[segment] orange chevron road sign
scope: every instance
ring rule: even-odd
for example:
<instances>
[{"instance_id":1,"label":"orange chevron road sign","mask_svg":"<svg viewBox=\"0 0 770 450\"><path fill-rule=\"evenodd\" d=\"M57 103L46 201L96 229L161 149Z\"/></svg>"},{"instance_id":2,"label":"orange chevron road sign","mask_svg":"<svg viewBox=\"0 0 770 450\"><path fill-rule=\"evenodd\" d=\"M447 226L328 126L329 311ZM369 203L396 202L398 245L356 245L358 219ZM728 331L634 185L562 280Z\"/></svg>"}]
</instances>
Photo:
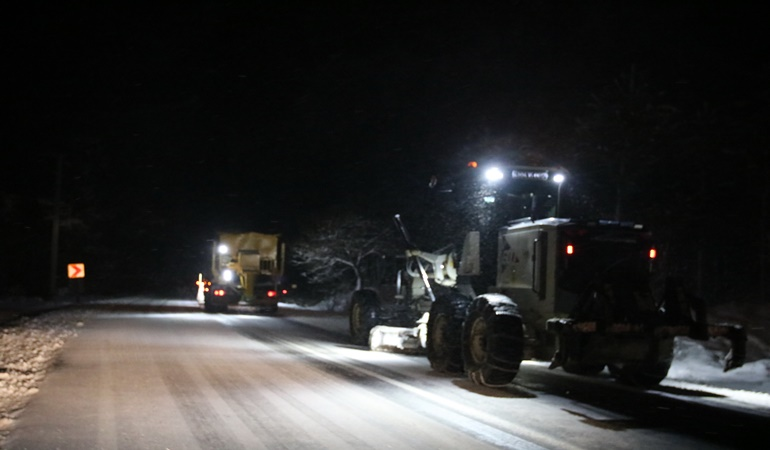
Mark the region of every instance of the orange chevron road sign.
<instances>
[{"instance_id":1,"label":"orange chevron road sign","mask_svg":"<svg viewBox=\"0 0 770 450\"><path fill-rule=\"evenodd\" d=\"M72 279L75 278L85 278L85 268L83 263L73 263L68 265L68 278Z\"/></svg>"}]
</instances>

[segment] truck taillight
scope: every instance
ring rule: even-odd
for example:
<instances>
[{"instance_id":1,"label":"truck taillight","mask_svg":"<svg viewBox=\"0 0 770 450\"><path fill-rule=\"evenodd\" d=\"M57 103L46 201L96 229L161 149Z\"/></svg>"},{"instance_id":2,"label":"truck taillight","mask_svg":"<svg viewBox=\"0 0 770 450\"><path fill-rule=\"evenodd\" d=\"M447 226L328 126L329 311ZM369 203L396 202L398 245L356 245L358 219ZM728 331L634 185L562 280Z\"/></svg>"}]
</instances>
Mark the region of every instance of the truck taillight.
<instances>
[{"instance_id":1,"label":"truck taillight","mask_svg":"<svg viewBox=\"0 0 770 450\"><path fill-rule=\"evenodd\" d=\"M223 289L217 289L213 291L214 296L222 297L225 296L225 290Z\"/></svg>"},{"instance_id":2,"label":"truck taillight","mask_svg":"<svg viewBox=\"0 0 770 450\"><path fill-rule=\"evenodd\" d=\"M568 244L566 247L565 251L567 255L573 255L574 253L574 247L572 244Z\"/></svg>"},{"instance_id":3,"label":"truck taillight","mask_svg":"<svg viewBox=\"0 0 770 450\"><path fill-rule=\"evenodd\" d=\"M286 289L284 289L281 291L282 295L286 295L288 294L288 290Z\"/></svg>"},{"instance_id":4,"label":"truck taillight","mask_svg":"<svg viewBox=\"0 0 770 450\"><path fill-rule=\"evenodd\" d=\"M267 296L270 298L276 297L277 295L277 291L273 290L268 290L267 292Z\"/></svg>"},{"instance_id":5,"label":"truck taillight","mask_svg":"<svg viewBox=\"0 0 770 450\"><path fill-rule=\"evenodd\" d=\"M656 258L657 256L657 252L655 248L651 248L649 251L648 255L651 260Z\"/></svg>"}]
</instances>

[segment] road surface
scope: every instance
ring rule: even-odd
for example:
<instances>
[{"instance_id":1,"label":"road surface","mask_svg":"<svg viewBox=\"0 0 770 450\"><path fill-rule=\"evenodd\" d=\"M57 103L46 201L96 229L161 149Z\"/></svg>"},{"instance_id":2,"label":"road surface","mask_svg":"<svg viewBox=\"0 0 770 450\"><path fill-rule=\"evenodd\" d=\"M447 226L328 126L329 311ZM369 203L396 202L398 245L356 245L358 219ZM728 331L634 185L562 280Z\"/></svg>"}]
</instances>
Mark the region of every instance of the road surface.
<instances>
[{"instance_id":1,"label":"road surface","mask_svg":"<svg viewBox=\"0 0 770 450\"><path fill-rule=\"evenodd\" d=\"M649 392L621 386L607 379L572 376L525 363L515 384L501 390L478 387L462 378L433 373L424 357L370 351L347 344L344 318L286 309L273 316L202 313L192 306L149 310L134 306L95 310L77 336L67 344L57 364L23 413L3 446L8 449L306 449L513 448L517 449L652 448L733 448L749 445L752 436L770 425L770 411L754 413L712 407L696 393Z\"/></svg>"}]
</instances>

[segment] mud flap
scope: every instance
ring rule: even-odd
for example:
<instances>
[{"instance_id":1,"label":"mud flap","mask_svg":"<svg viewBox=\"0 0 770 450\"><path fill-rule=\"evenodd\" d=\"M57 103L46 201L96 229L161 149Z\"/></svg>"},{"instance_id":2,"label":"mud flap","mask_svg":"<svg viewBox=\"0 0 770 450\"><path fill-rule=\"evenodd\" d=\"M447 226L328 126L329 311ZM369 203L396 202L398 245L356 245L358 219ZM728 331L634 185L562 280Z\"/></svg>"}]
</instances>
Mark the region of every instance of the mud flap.
<instances>
[{"instance_id":1,"label":"mud flap","mask_svg":"<svg viewBox=\"0 0 770 450\"><path fill-rule=\"evenodd\" d=\"M549 319L546 323L546 330L556 336L556 349L548 368L552 370L557 368L563 366L566 360L567 354L565 350L567 346L564 331L573 325L573 320L569 319Z\"/></svg>"}]
</instances>

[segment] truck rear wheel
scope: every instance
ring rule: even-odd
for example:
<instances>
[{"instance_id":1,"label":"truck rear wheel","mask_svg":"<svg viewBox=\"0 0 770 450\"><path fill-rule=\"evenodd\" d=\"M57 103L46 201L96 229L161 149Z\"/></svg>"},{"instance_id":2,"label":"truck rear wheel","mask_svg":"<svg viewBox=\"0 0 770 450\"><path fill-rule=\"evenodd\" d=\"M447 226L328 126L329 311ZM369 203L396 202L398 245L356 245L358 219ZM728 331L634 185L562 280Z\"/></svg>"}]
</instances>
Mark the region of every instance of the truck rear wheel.
<instances>
[{"instance_id":1,"label":"truck rear wheel","mask_svg":"<svg viewBox=\"0 0 770 450\"><path fill-rule=\"evenodd\" d=\"M594 375L598 374L606 367L602 364L591 364L579 363L568 361L563 364L562 368L564 371L572 374L585 375Z\"/></svg>"},{"instance_id":2,"label":"truck rear wheel","mask_svg":"<svg viewBox=\"0 0 770 450\"><path fill-rule=\"evenodd\" d=\"M646 387L656 386L666 377L671 363L659 362L651 364L643 364L639 363L625 364L615 364L607 366L610 372L619 382L633 386Z\"/></svg>"},{"instance_id":3,"label":"truck rear wheel","mask_svg":"<svg viewBox=\"0 0 770 450\"><path fill-rule=\"evenodd\" d=\"M209 299L207 297L204 301L204 311L207 313L221 313L227 311L227 304L216 304Z\"/></svg>"},{"instance_id":4,"label":"truck rear wheel","mask_svg":"<svg viewBox=\"0 0 770 450\"><path fill-rule=\"evenodd\" d=\"M428 324L427 339L427 355L432 368L439 372L454 373L463 372L462 343L462 329L470 299L460 294L450 294L439 298L431 305Z\"/></svg>"},{"instance_id":5,"label":"truck rear wheel","mask_svg":"<svg viewBox=\"0 0 770 450\"><path fill-rule=\"evenodd\" d=\"M523 324L516 305L510 298L497 294L488 294L473 300L469 308L469 314L463 325L463 358L466 372L471 380L477 384L494 387L504 386L512 382L518 372L523 355Z\"/></svg>"},{"instance_id":6,"label":"truck rear wheel","mask_svg":"<svg viewBox=\"0 0 770 450\"><path fill-rule=\"evenodd\" d=\"M355 291L352 297L349 318L349 326L352 342L356 345L368 345L370 333L371 329L379 324L380 320L380 307L378 298L372 291Z\"/></svg>"},{"instance_id":7,"label":"truck rear wheel","mask_svg":"<svg viewBox=\"0 0 770 450\"><path fill-rule=\"evenodd\" d=\"M650 387L658 385L667 375L673 359L673 339L667 339L657 342L657 347L650 355L653 361L647 362L615 364L608 365L608 369L615 379L622 383L634 386L645 387Z\"/></svg>"},{"instance_id":8,"label":"truck rear wheel","mask_svg":"<svg viewBox=\"0 0 770 450\"><path fill-rule=\"evenodd\" d=\"M605 368L605 364L594 362L585 362L582 357L584 348L591 345L591 340L592 336L588 335L574 334L567 336L560 336L559 348L559 352L567 356L561 366L564 371L568 373L582 375L595 375L601 372Z\"/></svg>"}]
</instances>

